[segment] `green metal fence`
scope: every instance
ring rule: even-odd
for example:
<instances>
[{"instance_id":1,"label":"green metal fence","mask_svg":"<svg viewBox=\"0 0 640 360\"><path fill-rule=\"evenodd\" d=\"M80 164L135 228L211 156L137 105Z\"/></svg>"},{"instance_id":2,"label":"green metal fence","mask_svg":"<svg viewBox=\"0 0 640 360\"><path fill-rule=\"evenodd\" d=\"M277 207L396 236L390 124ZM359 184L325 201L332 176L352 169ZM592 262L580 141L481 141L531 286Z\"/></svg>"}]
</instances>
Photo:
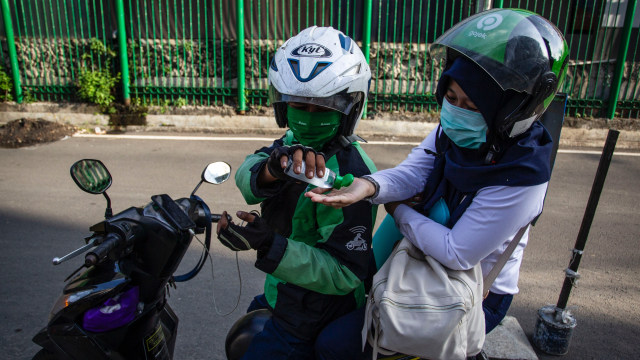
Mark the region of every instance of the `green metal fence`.
<instances>
[{"instance_id":1,"label":"green metal fence","mask_svg":"<svg viewBox=\"0 0 640 360\"><path fill-rule=\"evenodd\" d=\"M119 75L118 102L131 100L158 105L228 105L240 110L267 105L267 77L268 65L276 49L288 38L310 25L333 26L358 41L370 63L373 75L368 112L401 111L419 112L438 110L433 93L441 68L431 59L427 50L430 43L454 24L488 7L516 7L535 11L555 23L564 34L571 49L568 76L561 90L569 94L568 114L574 116L639 118L640 111L640 38L635 14L638 0L615 1L611 0L465 0L459 1L397 0L63 0L0 0L0 66L14 78L14 86L35 100L56 101L77 101L77 82L81 74L88 71L105 71L112 76ZM23 95L16 93L17 101Z\"/></svg>"},{"instance_id":2,"label":"green metal fence","mask_svg":"<svg viewBox=\"0 0 640 360\"><path fill-rule=\"evenodd\" d=\"M81 69L108 69L108 50L110 46L107 31L111 26L109 14L115 13L109 2L100 0L84 1L80 7L78 2L54 0L42 1L16 1L2 0L3 3L8 3L13 27L12 31L15 39L21 87L39 100L56 101L73 99L77 90L73 84ZM3 54L8 53L7 41L13 40L6 37L2 41ZM7 62L8 58L3 57L3 68L10 68L11 64ZM7 14L3 11L3 27L6 28Z\"/></svg>"},{"instance_id":3,"label":"green metal fence","mask_svg":"<svg viewBox=\"0 0 640 360\"><path fill-rule=\"evenodd\" d=\"M230 13L231 4L227 1L203 1L152 0L148 1L125 1L127 22L128 52L131 69L131 84L132 94L146 102L172 104L221 105L236 97L235 84L236 75L232 58L235 54L237 44L234 38L224 36L227 26L233 26L235 22L226 15Z\"/></svg>"}]
</instances>

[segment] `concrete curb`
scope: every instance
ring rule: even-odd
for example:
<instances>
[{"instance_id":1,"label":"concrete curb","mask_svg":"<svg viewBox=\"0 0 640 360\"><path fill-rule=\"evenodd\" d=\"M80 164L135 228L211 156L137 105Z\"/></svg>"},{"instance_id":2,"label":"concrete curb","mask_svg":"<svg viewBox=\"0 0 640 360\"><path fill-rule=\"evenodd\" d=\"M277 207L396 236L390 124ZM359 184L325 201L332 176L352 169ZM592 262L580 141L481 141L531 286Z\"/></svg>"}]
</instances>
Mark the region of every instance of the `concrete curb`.
<instances>
[{"instance_id":1,"label":"concrete curb","mask_svg":"<svg viewBox=\"0 0 640 360\"><path fill-rule=\"evenodd\" d=\"M271 116L233 115L147 115L147 125L143 127L138 126L127 128L131 131L158 131L199 132L229 134L265 134L274 135L283 133ZM399 120L391 120L393 114L373 119L363 119L358 126L357 133L365 138L383 138L390 141L397 140L420 142L437 124L433 122L426 122ZM81 127L91 128L97 126L107 128L109 121L108 116L94 113L54 111L44 108L35 107L30 110L24 111L13 111L9 109L0 112L0 125L19 118L40 118L61 123L66 123ZM560 147L588 147L601 148L604 144L609 129L572 128L564 126L560 140ZM640 150L640 131L621 130L617 145L617 149Z\"/></svg>"},{"instance_id":2,"label":"concrete curb","mask_svg":"<svg viewBox=\"0 0 640 360\"><path fill-rule=\"evenodd\" d=\"M506 316L498 326L489 333L486 337L483 349L490 359L503 359L534 360L538 360L536 353L516 318L511 316Z\"/></svg>"}]
</instances>

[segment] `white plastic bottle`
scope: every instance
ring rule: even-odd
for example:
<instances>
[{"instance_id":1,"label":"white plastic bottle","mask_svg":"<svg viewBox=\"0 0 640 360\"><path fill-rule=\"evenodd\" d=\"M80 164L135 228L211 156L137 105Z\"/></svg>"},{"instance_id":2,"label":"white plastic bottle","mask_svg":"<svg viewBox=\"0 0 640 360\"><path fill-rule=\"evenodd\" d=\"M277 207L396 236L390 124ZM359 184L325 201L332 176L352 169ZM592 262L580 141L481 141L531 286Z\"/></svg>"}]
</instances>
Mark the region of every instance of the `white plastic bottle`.
<instances>
[{"instance_id":1,"label":"white plastic bottle","mask_svg":"<svg viewBox=\"0 0 640 360\"><path fill-rule=\"evenodd\" d=\"M296 174L293 170L293 164L292 159L289 159L287 166L284 171L288 176L321 188L330 188L339 189L348 186L353 182L354 178L353 174L347 174L342 176L336 174L331 170L325 167L325 173L322 178L315 176L310 179L305 176L305 163L302 161L301 168L301 174Z\"/></svg>"}]
</instances>

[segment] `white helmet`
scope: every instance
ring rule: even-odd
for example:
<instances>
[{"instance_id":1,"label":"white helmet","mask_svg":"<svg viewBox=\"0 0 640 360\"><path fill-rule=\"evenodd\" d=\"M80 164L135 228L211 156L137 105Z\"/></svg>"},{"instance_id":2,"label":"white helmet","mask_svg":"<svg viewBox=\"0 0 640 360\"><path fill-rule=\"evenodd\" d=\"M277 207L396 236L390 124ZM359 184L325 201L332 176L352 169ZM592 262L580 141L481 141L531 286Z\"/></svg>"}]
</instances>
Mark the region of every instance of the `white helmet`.
<instances>
[{"instance_id":1,"label":"white helmet","mask_svg":"<svg viewBox=\"0 0 640 360\"><path fill-rule=\"evenodd\" d=\"M343 114L339 135L351 136L363 112L365 100L368 94L371 72L362 51L352 39L332 27L320 27L314 26L306 29L288 40L276 51L269 70L269 100L274 107L277 123L281 128L287 125L286 102L297 102L318 105L338 111Z\"/></svg>"}]
</instances>

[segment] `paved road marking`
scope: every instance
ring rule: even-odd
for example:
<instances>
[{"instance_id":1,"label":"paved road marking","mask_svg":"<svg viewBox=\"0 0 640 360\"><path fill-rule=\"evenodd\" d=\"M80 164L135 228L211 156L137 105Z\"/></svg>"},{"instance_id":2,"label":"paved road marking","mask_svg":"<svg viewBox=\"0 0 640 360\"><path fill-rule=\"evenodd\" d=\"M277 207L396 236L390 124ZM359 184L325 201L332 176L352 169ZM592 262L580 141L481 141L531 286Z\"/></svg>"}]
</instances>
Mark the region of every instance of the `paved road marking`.
<instances>
[{"instance_id":1,"label":"paved road marking","mask_svg":"<svg viewBox=\"0 0 640 360\"><path fill-rule=\"evenodd\" d=\"M275 138L249 137L220 137L198 136L183 136L161 135L121 135L107 134L103 135L89 134L75 134L74 137L113 139L148 140L171 140L194 141L249 141L272 142ZM419 142L385 141L368 141L367 144L374 145L408 145L415 146L419 145ZM559 148L558 153L587 154L601 155L601 152L592 150L582 150L560 149ZM615 156L640 156L640 153L622 152L615 152Z\"/></svg>"},{"instance_id":2,"label":"paved road marking","mask_svg":"<svg viewBox=\"0 0 640 360\"><path fill-rule=\"evenodd\" d=\"M558 152L560 153L564 153L585 154L591 154L600 155L603 153L598 151L579 150L563 149L559 149ZM613 155L620 156L640 156L640 153L622 152L615 151Z\"/></svg>"},{"instance_id":3,"label":"paved road marking","mask_svg":"<svg viewBox=\"0 0 640 360\"><path fill-rule=\"evenodd\" d=\"M185 140L194 141L272 141L275 139L273 138L245 137L218 137L196 136L187 136L153 135L119 135L107 134L103 135L89 134L75 134L74 137L98 138L113 139L123 139L146 140L180 140L187 141Z\"/></svg>"}]
</instances>

